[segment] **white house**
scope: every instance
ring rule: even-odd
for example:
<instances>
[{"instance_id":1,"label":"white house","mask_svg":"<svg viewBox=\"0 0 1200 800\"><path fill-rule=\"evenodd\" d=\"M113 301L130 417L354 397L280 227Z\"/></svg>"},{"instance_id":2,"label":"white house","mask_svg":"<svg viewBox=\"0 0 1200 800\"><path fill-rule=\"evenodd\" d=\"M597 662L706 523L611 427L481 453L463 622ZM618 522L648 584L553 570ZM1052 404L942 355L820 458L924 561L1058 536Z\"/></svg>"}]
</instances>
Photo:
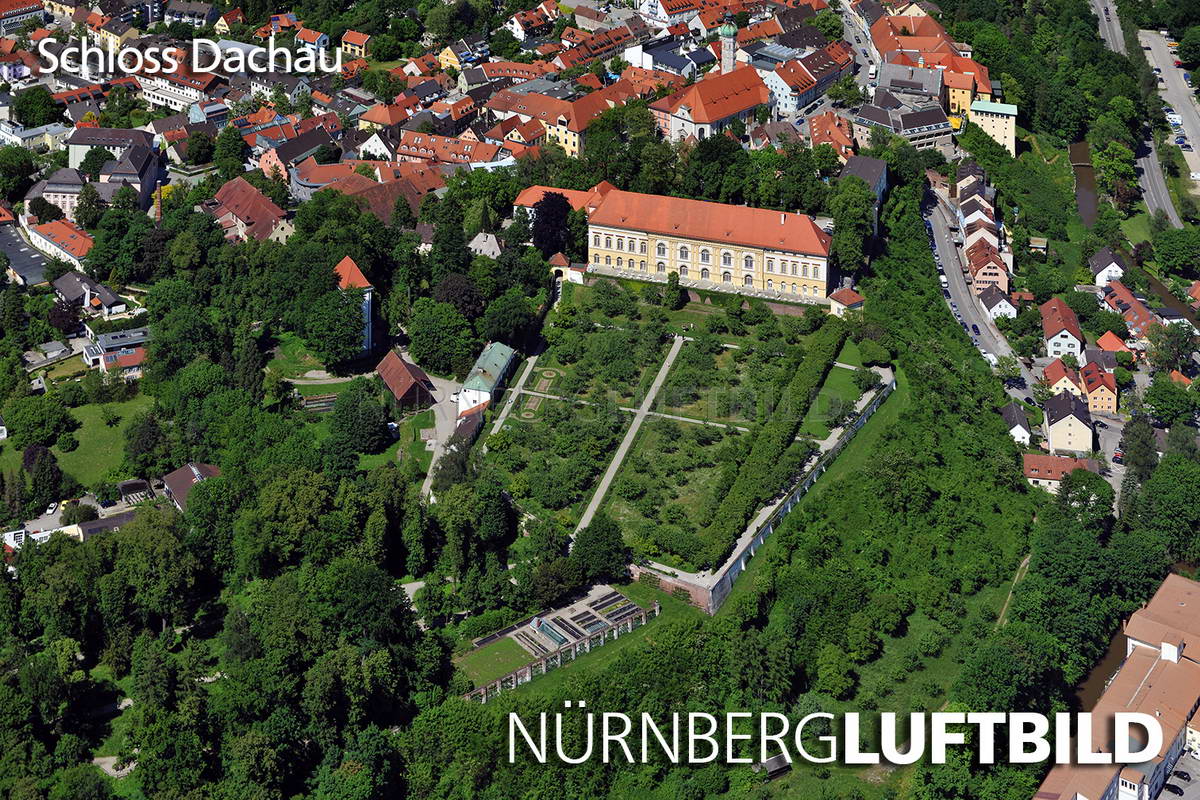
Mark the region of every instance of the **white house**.
<instances>
[{"instance_id":1,"label":"white house","mask_svg":"<svg viewBox=\"0 0 1200 800\"><path fill-rule=\"evenodd\" d=\"M1001 408L1000 413L1008 426L1010 435L1019 445L1026 446L1030 444L1032 432L1024 409L1014 401Z\"/></svg>"},{"instance_id":2,"label":"white house","mask_svg":"<svg viewBox=\"0 0 1200 800\"><path fill-rule=\"evenodd\" d=\"M1039 307L1042 318L1042 324L1047 357L1054 358L1069 354L1079 357L1083 350L1084 339L1075 313L1065 302L1058 298L1054 298Z\"/></svg>"},{"instance_id":3,"label":"white house","mask_svg":"<svg viewBox=\"0 0 1200 800\"><path fill-rule=\"evenodd\" d=\"M1102 288L1112 281L1121 280L1126 270L1126 265L1122 258L1109 247L1104 247L1093 255L1089 261L1089 267L1094 277L1095 286Z\"/></svg>"},{"instance_id":4,"label":"white house","mask_svg":"<svg viewBox=\"0 0 1200 800\"><path fill-rule=\"evenodd\" d=\"M1016 309L1006 294L994 285L988 285L979 295L978 299L991 318L995 319L1002 317L1015 318L1017 313Z\"/></svg>"},{"instance_id":5,"label":"white house","mask_svg":"<svg viewBox=\"0 0 1200 800\"><path fill-rule=\"evenodd\" d=\"M502 388L508 374L516 360L515 350L499 342L491 342L483 350L465 380L458 396L457 403L458 416L461 417L490 402Z\"/></svg>"},{"instance_id":6,"label":"white house","mask_svg":"<svg viewBox=\"0 0 1200 800\"><path fill-rule=\"evenodd\" d=\"M315 56L321 54L329 47L330 39L328 35L320 31L307 28L303 28L295 34L295 40L299 48L309 51Z\"/></svg>"}]
</instances>

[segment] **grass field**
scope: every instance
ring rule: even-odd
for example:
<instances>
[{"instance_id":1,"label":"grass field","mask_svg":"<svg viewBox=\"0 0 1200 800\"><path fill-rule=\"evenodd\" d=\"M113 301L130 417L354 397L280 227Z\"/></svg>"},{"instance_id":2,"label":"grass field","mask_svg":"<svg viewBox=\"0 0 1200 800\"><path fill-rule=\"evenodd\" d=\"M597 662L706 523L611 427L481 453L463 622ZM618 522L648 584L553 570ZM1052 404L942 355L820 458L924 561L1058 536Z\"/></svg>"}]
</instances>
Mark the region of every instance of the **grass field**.
<instances>
[{"instance_id":1,"label":"grass field","mask_svg":"<svg viewBox=\"0 0 1200 800\"><path fill-rule=\"evenodd\" d=\"M51 450L63 472L73 477L85 487L90 487L101 481L112 470L120 466L124 457L124 430L130 419L140 411L152 406L153 398L142 394L122 403L105 404L120 418L112 427L103 423L100 405L86 405L68 410L81 425L73 432L80 445L73 452L63 452L55 445ZM21 452L9 441L0 445L0 470L6 473L15 472L20 468Z\"/></svg>"},{"instance_id":2,"label":"grass field","mask_svg":"<svg viewBox=\"0 0 1200 800\"><path fill-rule=\"evenodd\" d=\"M309 397L321 395L338 395L345 391L353 383L352 379L334 383L323 383L317 384L301 383L293 384L297 392L304 397Z\"/></svg>"},{"instance_id":3,"label":"grass field","mask_svg":"<svg viewBox=\"0 0 1200 800\"><path fill-rule=\"evenodd\" d=\"M857 343L852 340L847 338L840 352L835 360L839 363L848 364L852 366L859 367L863 366L862 358Z\"/></svg>"},{"instance_id":4,"label":"grass field","mask_svg":"<svg viewBox=\"0 0 1200 800\"><path fill-rule=\"evenodd\" d=\"M853 381L854 371L840 367L833 367L829 372L819 393L801 424L800 435L823 439L829 436L830 431L824 419L834 398L839 397L852 403L858 400L861 394Z\"/></svg>"},{"instance_id":5,"label":"grass field","mask_svg":"<svg viewBox=\"0 0 1200 800\"><path fill-rule=\"evenodd\" d=\"M290 332L283 332L278 338L277 350L274 356L268 363L267 367L285 379L289 379L303 376L307 371L323 369L323 365L308 349L306 344L301 338Z\"/></svg>"},{"instance_id":6,"label":"grass field","mask_svg":"<svg viewBox=\"0 0 1200 800\"><path fill-rule=\"evenodd\" d=\"M472 682L478 687L494 681L532 661L533 657L510 637L505 637L480 648L472 650L459 657L455 663Z\"/></svg>"}]
</instances>

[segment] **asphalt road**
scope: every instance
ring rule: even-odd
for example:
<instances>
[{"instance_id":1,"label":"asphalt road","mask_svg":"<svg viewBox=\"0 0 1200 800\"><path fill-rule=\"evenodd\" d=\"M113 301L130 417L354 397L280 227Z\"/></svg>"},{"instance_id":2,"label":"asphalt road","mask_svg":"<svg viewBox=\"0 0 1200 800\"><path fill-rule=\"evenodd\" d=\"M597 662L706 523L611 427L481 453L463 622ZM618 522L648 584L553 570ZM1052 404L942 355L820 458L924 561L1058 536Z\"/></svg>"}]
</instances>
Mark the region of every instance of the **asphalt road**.
<instances>
[{"instance_id":1,"label":"asphalt road","mask_svg":"<svg viewBox=\"0 0 1200 800\"><path fill-rule=\"evenodd\" d=\"M1184 81L1185 70L1174 66L1175 57L1171 55L1165 38L1155 31L1139 31L1139 39L1143 45L1149 45L1151 50L1145 51L1151 66L1160 68L1164 86L1160 88L1160 95L1182 119L1182 129L1193 148L1200 146L1200 116L1194 92ZM1200 172L1200 151L1193 150L1193 152L1184 152L1184 157L1191 172Z\"/></svg>"},{"instance_id":2,"label":"asphalt road","mask_svg":"<svg viewBox=\"0 0 1200 800\"><path fill-rule=\"evenodd\" d=\"M20 276L22 281L25 285L30 286L40 283L44 280L45 259L41 253L29 245L22 237L13 223L0 226L0 250L8 256L11 269Z\"/></svg>"},{"instance_id":3,"label":"asphalt road","mask_svg":"<svg viewBox=\"0 0 1200 800\"><path fill-rule=\"evenodd\" d=\"M1013 355L1011 347L979 303L968 286L962 269L959 250L953 241L949 226L952 215L938 203L924 213L933 226L934 240L948 283L947 289L951 296L946 302L954 304L957 308L951 307L951 313L957 310L968 329L968 335L983 349L996 356ZM1016 400L1029 396L1034 380L1033 373L1018 360L1022 376L1026 384L1025 388L1010 386L1005 389ZM971 329L972 324L979 327L978 336Z\"/></svg>"},{"instance_id":4,"label":"asphalt road","mask_svg":"<svg viewBox=\"0 0 1200 800\"><path fill-rule=\"evenodd\" d=\"M1170 198L1160 162L1152 139L1146 139L1136 155L1136 166L1143 195L1151 214L1162 209L1174 227L1182 227L1182 221ZM1115 4L1112 0L1090 0L1091 6L1099 21L1099 33L1110 49L1122 54L1126 53L1120 21ZM1106 17L1104 10L1106 5L1110 13ZM1151 57L1151 67L1156 65Z\"/></svg>"}]
</instances>

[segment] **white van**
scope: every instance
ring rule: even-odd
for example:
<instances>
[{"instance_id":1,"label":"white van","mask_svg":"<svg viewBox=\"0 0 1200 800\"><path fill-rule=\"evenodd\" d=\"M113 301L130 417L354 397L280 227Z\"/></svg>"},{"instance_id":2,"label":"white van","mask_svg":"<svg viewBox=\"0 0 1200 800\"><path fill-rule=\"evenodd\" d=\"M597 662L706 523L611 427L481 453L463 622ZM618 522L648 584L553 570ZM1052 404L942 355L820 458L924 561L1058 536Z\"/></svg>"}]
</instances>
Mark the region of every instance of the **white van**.
<instances>
[{"instance_id":1,"label":"white van","mask_svg":"<svg viewBox=\"0 0 1200 800\"><path fill-rule=\"evenodd\" d=\"M948 288L948 280L944 274L939 276L939 281L942 288L944 289Z\"/></svg>"},{"instance_id":2,"label":"white van","mask_svg":"<svg viewBox=\"0 0 1200 800\"><path fill-rule=\"evenodd\" d=\"M873 81L877 78L878 70L876 65L872 64L869 68L868 72L868 76L869 80Z\"/></svg>"}]
</instances>

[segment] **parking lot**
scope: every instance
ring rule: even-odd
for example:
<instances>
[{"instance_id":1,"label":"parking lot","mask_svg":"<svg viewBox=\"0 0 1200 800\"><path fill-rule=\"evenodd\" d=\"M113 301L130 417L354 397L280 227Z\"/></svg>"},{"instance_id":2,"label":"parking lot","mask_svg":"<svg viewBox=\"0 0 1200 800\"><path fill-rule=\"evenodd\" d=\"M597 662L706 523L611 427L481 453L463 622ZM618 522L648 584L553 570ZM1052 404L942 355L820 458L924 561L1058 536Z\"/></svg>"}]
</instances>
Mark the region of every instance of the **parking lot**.
<instances>
[{"instance_id":1,"label":"parking lot","mask_svg":"<svg viewBox=\"0 0 1200 800\"><path fill-rule=\"evenodd\" d=\"M34 285L43 281L45 260L41 253L30 246L19 233L14 224L0 225L0 248L9 258L11 270L20 276L22 282L26 285Z\"/></svg>"},{"instance_id":2,"label":"parking lot","mask_svg":"<svg viewBox=\"0 0 1200 800\"><path fill-rule=\"evenodd\" d=\"M1175 769L1188 773L1193 779L1189 782L1177 777L1171 777L1166 783L1175 785L1184 790L1183 795L1176 795L1172 792L1165 790L1158 796L1163 799L1181 797L1185 800L1200 800L1200 761L1192 756L1185 753L1176 765Z\"/></svg>"}]
</instances>

